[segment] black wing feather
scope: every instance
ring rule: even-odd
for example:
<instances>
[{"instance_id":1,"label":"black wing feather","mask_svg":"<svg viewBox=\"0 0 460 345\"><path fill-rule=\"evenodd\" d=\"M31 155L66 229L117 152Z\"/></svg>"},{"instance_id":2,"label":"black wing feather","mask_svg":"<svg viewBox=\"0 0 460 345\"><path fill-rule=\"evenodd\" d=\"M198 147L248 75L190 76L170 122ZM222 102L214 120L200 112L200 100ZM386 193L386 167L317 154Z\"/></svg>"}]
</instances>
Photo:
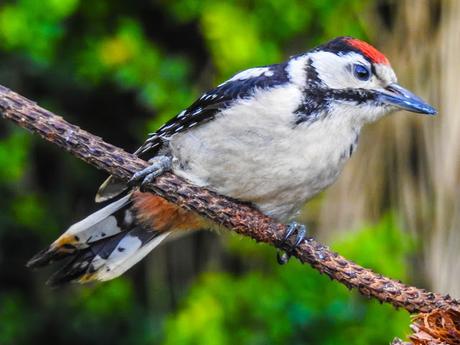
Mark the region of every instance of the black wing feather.
<instances>
[{"instance_id":1,"label":"black wing feather","mask_svg":"<svg viewBox=\"0 0 460 345\"><path fill-rule=\"evenodd\" d=\"M250 97L256 89L269 88L283 84L289 81L288 75L286 71L286 63L267 66L264 66L270 73L251 78L230 80L220 85L216 88L205 93L188 108L167 122L155 133L151 133L146 141L136 152L136 154L142 155L149 151L149 155L154 156L162 147L165 142L173 135L202 124L213 119L217 113L229 106L234 101L240 99Z\"/></svg>"}]
</instances>

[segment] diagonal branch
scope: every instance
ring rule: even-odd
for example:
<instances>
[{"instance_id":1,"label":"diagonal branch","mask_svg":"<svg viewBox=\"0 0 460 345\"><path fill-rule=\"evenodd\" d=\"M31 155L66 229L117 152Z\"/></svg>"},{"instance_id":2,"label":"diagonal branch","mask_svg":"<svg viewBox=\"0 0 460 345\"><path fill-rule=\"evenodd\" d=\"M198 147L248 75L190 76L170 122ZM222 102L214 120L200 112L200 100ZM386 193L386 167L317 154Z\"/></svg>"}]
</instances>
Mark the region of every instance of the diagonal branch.
<instances>
[{"instance_id":1,"label":"diagonal branch","mask_svg":"<svg viewBox=\"0 0 460 345\"><path fill-rule=\"evenodd\" d=\"M3 117L37 134L88 163L117 177L126 181L136 172L148 165L145 161L116 147L64 120L60 117L40 107L33 102L0 85L0 112ZM302 262L309 264L320 272L350 288L355 288L362 294L405 309L410 312L430 312L437 309L453 309L460 310L460 301L404 284L373 272L358 265L331 251L325 246L312 239L303 242L292 254ZM238 233L252 238L259 242L264 242L285 250L280 242L286 229L285 225L278 223L249 206L191 184L168 172L149 185L147 189L178 205L208 218Z\"/></svg>"}]
</instances>

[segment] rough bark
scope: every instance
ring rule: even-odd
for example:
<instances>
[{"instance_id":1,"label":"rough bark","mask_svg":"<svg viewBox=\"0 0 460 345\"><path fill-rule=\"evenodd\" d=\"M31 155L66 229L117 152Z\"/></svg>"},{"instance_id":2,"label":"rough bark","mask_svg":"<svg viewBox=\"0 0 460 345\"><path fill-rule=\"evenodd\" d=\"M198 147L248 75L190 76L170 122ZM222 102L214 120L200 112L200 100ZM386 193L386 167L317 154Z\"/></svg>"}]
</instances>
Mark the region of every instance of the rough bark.
<instances>
[{"instance_id":1,"label":"rough bark","mask_svg":"<svg viewBox=\"0 0 460 345\"><path fill-rule=\"evenodd\" d=\"M404 342L399 339L395 339L392 343L392 345L444 345L449 344L456 345L460 345L460 314L458 310L438 310L440 309L427 313L422 313L413 317L413 321L411 327L413 334L409 336L410 342Z\"/></svg>"},{"instance_id":2,"label":"rough bark","mask_svg":"<svg viewBox=\"0 0 460 345\"><path fill-rule=\"evenodd\" d=\"M146 162L132 154L105 142L100 138L67 122L60 117L40 107L33 102L0 85L0 112L3 117L38 135L86 162L119 178L126 181L137 171L147 166ZM447 295L442 295L403 284L362 267L333 252L313 239L307 239L292 254L302 262L309 264L321 273L346 285L349 289L355 288L363 295L375 298L381 302L389 303L398 308L403 308L412 313L419 312L429 313L438 310L460 310L460 302ZM168 172L147 186L148 190L161 196L170 201L210 219L238 233L252 238L259 242L264 242L281 249L288 249L281 242L282 236L286 228L284 224L280 224L247 205L191 184Z\"/></svg>"}]
</instances>

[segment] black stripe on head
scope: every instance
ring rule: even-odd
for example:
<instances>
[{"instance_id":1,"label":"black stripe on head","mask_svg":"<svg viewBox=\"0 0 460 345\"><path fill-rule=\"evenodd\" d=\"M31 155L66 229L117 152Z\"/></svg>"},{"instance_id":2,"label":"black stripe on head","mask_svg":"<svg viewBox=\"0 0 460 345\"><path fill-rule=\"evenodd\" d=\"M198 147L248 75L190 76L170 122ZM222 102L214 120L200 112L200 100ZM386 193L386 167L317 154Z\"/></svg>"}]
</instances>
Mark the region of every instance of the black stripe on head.
<instances>
[{"instance_id":1,"label":"black stripe on head","mask_svg":"<svg viewBox=\"0 0 460 345\"><path fill-rule=\"evenodd\" d=\"M306 89L304 101L300 107L295 112L296 115L295 124L296 125L306 122L313 122L321 118L327 117L329 114L329 108L334 101L340 101L353 103L359 105L369 102L377 102L377 98L378 94L372 90L362 89L337 89L311 88L313 89Z\"/></svg>"},{"instance_id":2,"label":"black stripe on head","mask_svg":"<svg viewBox=\"0 0 460 345\"><path fill-rule=\"evenodd\" d=\"M309 88L312 88L325 87L325 85L319 77L319 75L316 69L312 64L312 60L310 57L307 62L306 68L307 84Z\"/></svg>"},{"instance_id":3,"label":"black stripe on head","mask_svg":"<svg viewBox=\"0 0 460 345\"><path fill-rule=\"evenodd\" d=\"M295 112L296 116L295 125L316 119L327 108L328 104L323 100L327 91L326 86L323 81L319 77L319 75L316 69L312 64L312 59L308 59L305 69L308 88L304 90L305 95L303 103L300 106Z\"/></svg>"},{"instance_id":4,"label":"black stripe on head","mask_svg":"<svg viewBox=\"0 0 460 345\"><path fill-rule=\"evenodd\" d=\"M319 118L322 114L326 113L329 106L329 101L326 100L327 89L323 88L312 88L306 90L304 100L300 106L295 112L296 115L295 124L296 125L306 122L312 122Z\"/></svg>"},{"instance_id":5,"label":"black stripe on head","mask_svg":"<svg viewBox=\"0 0 460 345\"><path fill-rule=\"evenodd\" d=\"M375 91L366 89L329 89L326 94L326 98L330 101L337 100L355 103L356 104L363 104L372 101L376 101L378 95Z\"/></svg>"}]
</instances>

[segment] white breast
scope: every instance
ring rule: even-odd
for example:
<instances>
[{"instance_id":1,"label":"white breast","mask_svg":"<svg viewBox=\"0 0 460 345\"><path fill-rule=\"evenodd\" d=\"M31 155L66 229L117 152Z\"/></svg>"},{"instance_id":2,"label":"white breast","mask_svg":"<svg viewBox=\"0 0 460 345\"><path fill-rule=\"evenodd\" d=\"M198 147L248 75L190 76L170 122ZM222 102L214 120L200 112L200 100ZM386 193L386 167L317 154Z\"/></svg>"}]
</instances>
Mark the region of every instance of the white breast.
<instances>
[{"instance_id":1,"label":"white breast","mask_svg":"<svg viewBox=\"0 0 460 345\"><path fill-rule=\"evenodd\" d=\"M214 120L192 129L175 135L171 138L170 147L174 158L173 165L174 172L196 184L206 187L228 196L256 204L263 212L280 220L288 220L310 198L334 182L350 154L350 147L355 144L359 129L352 128L346 118L336 120L334 115L310 124L295 125L295 111L302 97L302 91L291 84L267 91L262 90L249 100L240 100L233 106L221 112Z\"/></svg>"}]
</instances>

